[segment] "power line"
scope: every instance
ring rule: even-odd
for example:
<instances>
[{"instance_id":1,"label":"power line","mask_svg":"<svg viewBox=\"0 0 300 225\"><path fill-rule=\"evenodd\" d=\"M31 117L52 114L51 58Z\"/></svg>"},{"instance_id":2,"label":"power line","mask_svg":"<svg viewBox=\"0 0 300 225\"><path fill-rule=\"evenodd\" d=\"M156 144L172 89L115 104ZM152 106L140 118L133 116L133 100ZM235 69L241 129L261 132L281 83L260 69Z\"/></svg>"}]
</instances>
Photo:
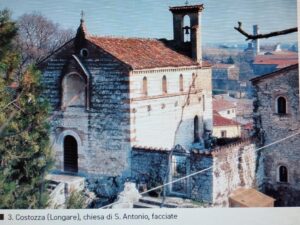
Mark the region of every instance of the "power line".
<instances>
[{"instance_id":1,"label":"power line","mask_svg":"<svg viewBox=\"0 0 300 225\"><path fill-rule=\"evenodd\" d=\"M166 186L177 182L188 178L202 173L207 171L213 168L213 166L211 166L209 167L199 171L197 171L188 175L174 180L164 184L158 186L150 189L139 194L142 194L140 195L146 194L150 192L161 188ZM300 132L297 132L279 140L275 141L271 143L261 147L254 150L254 152L257 152L261 150L266 148L284 141L300 134ZM117 204L117 202L114 202L105 206L100 207L100 209L102 208L106 208L111 206ZM239 156L235 158L235 160L239 160L243 156ZM249 149L248 151L250 151Z\"/></svg>"}]
</instances>

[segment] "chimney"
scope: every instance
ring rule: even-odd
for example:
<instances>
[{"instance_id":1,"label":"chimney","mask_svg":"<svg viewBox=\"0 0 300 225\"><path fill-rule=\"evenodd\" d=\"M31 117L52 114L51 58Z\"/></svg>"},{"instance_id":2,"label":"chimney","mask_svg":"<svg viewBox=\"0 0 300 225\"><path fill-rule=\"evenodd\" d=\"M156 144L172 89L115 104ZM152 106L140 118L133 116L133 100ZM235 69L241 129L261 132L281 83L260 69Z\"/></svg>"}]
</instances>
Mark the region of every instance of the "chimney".
<instances>
[{"instance_id":1,"label":"chimney","mask_svg":"<svg viewBox=\"0 0 300 225\"><path fill-rule=\"evenodd\" d=\"M261 40L257 39L253 41L253 45L255 53L255 55L258 55L260 52L260 41ZM258 25L253 25L253 35L257 35L259 34L259 30Z\"/></svg>"},{"instance_id":2,"label":"chimney","mask_svg":"<svg viewBox=\"0 0 300 225\"><path fill-rule=\"evenodd\" d=\"M202 3L201 5L190 5L178 6L170 7L170 11L172 12L173 16L173 24L174 40L177 46L182 46L183 47L189 43L191 47L191 54L192 59L196 61L201 65L202 63L202 59L201 26L201 13L204 8ZM184 42L184 35L188 28L190 35L190 43ZM188 16L190 20L190 27L184 27L184 16Z\"/></svg>"}]
</instances>

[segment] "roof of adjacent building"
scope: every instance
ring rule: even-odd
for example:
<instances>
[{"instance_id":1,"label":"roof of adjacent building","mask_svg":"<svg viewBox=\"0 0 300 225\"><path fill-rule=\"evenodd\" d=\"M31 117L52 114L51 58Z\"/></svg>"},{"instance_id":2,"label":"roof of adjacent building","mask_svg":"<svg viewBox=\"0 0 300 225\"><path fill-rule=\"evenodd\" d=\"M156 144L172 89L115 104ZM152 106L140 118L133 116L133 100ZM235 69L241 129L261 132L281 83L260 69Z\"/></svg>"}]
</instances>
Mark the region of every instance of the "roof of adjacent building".
<instances>
[{"instance_id":1,"label":"roof of adjacent building","mask_svg":"<svg viewBox=\"0 0 300 225\"><path fill-rule=\"evenodd\" d=\"M251 122L249 123L247 123L242 125L243 127L243 129L248 130L254 129L253 128L253 123Z\"/></svg>"},{"instance_id":2,"label":"roof of adjacent building","mask_svg":"<svg viewBox=\"0 0 300 225\"><path fill-rule=\"evenodd\" d=\"M266 74L252 79L250 81L254 83L256 83L264 79L271 78L275 76L280 75L281 73L293 70L298 70L298 63L297 63L293 65L291 65L286 67L271 73Z\"/></svg>"},{"instance_id":3,"label":"roof of adjacent building","mask_svg":"<svg viewBox=\"0 0 300 225\"><path fill-rule=\"evenodd\" d=\"M213 98L212 100L213 106L213 110L214 110L218 112L224 110L235 108L236 108L235 104L233 102L226 100L222 98Z\"/></svg>"},{"instance_id":4,"label":"roof of adjacent building","mask_svg":"<svg viewBox=\"0 0 300 225\"><path fill-rule=\"evenodd\" d=\"M256 56L253 64L262 65L276 65L276 68L280 69L288 66L291 65L298 63L298 54L293 52L280 52L278 53L271 54L265 55L258 55Z\"/></svg>"},{"instance_id":5,"label":"roof of adjacent building","mask_svg":"<svg viewBox=\"0 0 300 225\"><path fill-rule=\"evenodd\" d=\"M229 198L233 203L238 203L238 205L245 207L262 207L273 206L275 199L264 194L254 189L250 188L239 188L234 191L231 194Z\"/></svg>"},{"instance_id":6,"label":"roof of adjacent building","mask_svg":"<svg viewBox=\"0 0 300 225\"><path fill-rule=\"evenodd\" d=\"M231 119L226 118L221 116L220 114L215 111L213 113L213 126L237 126L241 125L240 123Z\"/></svg>"},{"instance_id":7,"label":"roof of adjacent building","mask_svg":"<svg viewBox=\"0 0 300 225\"><path fill-rule=\"evenodd\" d=\"M116 58L135 69L144 69L166 67L198 66L200 66L200 64L188 57L178 53L175 51L169 48L162 42L156 39L130 38L104 37L92 36L88 36L87 39L88 40L105 51L109 53ZM204 62L201 66L209 66L209 64Z\"/></svg>"},{"instance_id":8,"label":"roof of adjacent building","mask_svg":"<svg viewBox=\"0 0 300 225\"><path fill-rule=\"evenodd\" d=\"M218 63L220 64L215 64L211 67L214 69L226 69L235 67L234 64L224 64Z\"/></svg>"}]
</instances>

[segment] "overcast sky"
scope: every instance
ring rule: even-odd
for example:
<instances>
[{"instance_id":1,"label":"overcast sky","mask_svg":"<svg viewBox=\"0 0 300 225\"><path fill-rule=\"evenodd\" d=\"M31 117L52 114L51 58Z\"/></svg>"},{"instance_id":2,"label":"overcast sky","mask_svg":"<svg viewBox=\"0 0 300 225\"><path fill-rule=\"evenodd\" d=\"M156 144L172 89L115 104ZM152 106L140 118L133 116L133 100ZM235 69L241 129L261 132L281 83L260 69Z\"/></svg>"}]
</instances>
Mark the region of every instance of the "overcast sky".
<instances>
[{"instance_id":1,"label":"overcast sky","mask_svg":"<svg viewBox=\"0 0 300 225\"><path fill-rule=\"evenodd\" d=\"M91 34L138 37L161 38L172 39L172 16L168 8L170 6L179 5L183 5L186 0L0 0L0 8L10 8L13 12L13 19L25 13L37 11L56 22L60 23L63 27L76 29L79 24L81 10L85 11L85 19L88 30ZM242 21L245 30L252 31L252 24L258 24L262 33L297 26L296 5L296 0L199 0L201 1L189 0L190 4L203 3L205 8L203 12L202 26L203 28L203 43L243 43L245 39L232 28L237 25L237 21ZM268 40L268 42L296 42L296 34L287 35L282 38L273 38Z\"/></svg>"}]
</instances>

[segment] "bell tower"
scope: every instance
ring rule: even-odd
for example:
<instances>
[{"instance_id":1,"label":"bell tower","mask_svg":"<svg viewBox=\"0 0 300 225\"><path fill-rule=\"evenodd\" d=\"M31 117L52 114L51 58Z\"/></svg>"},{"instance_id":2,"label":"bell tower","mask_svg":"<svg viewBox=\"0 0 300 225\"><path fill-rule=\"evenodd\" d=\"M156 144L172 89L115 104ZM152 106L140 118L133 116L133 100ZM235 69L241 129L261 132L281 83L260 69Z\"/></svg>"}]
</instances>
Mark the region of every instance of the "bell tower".
<instances>
[{"instance_id":1,"label":"bell tower","mask_svg":"<svg viewBox=\"0 0 300 225\"><path fill-rule=\"evenodd\" d=\"M203 4L199 5L189 5L187 4L183 6L178 6L170 7L170 11L172 12L173 16L173 28L174 40L177 45L181 45L185 43L185 35L190 34L191 54L192 58L196 61L201 64L202 62L202 57L201 34L201 15L203 8L204 10ZM190 26L185 26L184 19L187 16L190 20Z\"/></svg>"}]
</instances>

